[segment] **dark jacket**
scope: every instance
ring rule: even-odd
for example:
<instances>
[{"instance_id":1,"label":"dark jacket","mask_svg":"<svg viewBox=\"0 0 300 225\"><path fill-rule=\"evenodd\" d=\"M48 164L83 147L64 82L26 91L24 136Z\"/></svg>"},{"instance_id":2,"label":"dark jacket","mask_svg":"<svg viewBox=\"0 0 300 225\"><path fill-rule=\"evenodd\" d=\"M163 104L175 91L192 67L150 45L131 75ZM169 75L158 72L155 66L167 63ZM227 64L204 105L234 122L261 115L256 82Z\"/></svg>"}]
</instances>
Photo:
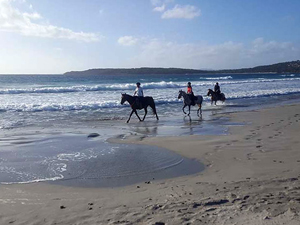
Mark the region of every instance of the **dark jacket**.
<instances>
[{"instance_id":1,"label":"dark jacket","mask_svg":"<svg viewBox=\"0 0 300 225\"><path fill-rule=\"evenodd\" d=\"M214 91L219 94L221 93L220 88L220 86L216 84L214 87Z\"/></svg>"}]
</instances>

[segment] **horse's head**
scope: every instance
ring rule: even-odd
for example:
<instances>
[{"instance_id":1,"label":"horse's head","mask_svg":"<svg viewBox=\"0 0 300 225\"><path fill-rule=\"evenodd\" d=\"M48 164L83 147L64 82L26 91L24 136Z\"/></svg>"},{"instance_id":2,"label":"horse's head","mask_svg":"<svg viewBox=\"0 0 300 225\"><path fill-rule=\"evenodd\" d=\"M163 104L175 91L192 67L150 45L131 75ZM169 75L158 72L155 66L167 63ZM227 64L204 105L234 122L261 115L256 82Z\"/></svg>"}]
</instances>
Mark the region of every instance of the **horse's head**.
<instances>
[{"instance_id":1,"label":"horse's head","mask_svg":"<svg viewBox=\"0 0 300 225\"><path fill-rule=\"evenodd\" d=\"M121 94L121 105L123 105L126 100L126 94L124 93L125 94Z\"/></svg>"},{"instance_id":2,"label":"horse's head","mask_svg":"<svg viewBox=\"0 0 300 225\"><path fill-rule=\"evenodd\" d=\"M208 89L208 91L207 96L213 95L212 94L212 89Z\"/></svg>"},{"instance_id":3,"label":"horse's head","mask_svg":"<svg viewBox=\"0 0 300 225\"><path fill-rule=\"evenodd\" d=\"M181 89L179 92L178 98L179 100L182 96L183 92Z\"/></svg>"}]
</instances>

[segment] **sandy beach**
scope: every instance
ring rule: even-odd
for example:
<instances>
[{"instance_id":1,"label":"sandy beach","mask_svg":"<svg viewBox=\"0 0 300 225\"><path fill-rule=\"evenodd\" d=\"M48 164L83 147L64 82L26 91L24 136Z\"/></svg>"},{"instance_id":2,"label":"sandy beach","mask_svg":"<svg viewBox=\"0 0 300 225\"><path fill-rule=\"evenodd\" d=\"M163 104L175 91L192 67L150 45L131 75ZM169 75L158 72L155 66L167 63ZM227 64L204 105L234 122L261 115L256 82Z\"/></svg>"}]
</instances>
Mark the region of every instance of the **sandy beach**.
<instances>
[{"instance_id":1,"label":"sandy beach","mask_svg":"<svg viewBox=\"0 0 300 225\"><path fill-rule=\"evenodd\" d=\"M245 125L230 127L227 135L197 135L173 137L162 137L128 136L122 139L111 139L112 142L143 144L166 148L183 156L198 160L207 167L203 172L192 175L162 180L146 180L140 183L124 187L112 188L80 188L55 185L44 183L6 185L0 185L0 224L96 224L227 224L300 224L300 218L298 214L300 207L300 142L299 138L300 120L300 105L287 105L273 108L244 112L221 114L216 116L228 117L231 121Z\"/></svg>"}]
</instances>

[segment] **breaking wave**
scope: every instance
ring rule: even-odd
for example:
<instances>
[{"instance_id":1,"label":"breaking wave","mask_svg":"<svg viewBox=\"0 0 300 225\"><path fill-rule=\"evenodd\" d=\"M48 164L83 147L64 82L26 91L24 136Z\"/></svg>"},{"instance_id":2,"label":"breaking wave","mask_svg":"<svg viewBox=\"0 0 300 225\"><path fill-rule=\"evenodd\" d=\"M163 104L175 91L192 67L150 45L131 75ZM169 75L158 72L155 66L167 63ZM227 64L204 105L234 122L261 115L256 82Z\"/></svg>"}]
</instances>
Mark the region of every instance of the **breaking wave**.
<instances>
[{"instance_id":1,"label":"breaking wave","mask_svg":"<svg viewBox=\"0 0 300 225\"><path fill-rule=\"evenodd\" d=\"M127 104L121 105L119 101L115 101L107 101L96 103L88 103L90 102L82 103L67 103L61 104L47 103L39 105L37 104L4 105L0 106L0 111L7 112L7 111L24 112L41 112L46 111L50 112L61 111L94 111L104 109L113 108L117 108L122 109L130 106ZM283 89L261 90L240 92L233 92L225 93L227 99L238 99L258 97L265 97L277 95L283 95L300 93L300 89L296 88L287 88ZM183 101L176 98L176 94L175 96L169 96L156 98L155 101L156 105L167 104L173 104L180 103ZM203 96L205 101L209 101L209 97Z\"/></svg>"},{"instance_id":2,"label":"breaking wave","mask_svg":"<svg viewBox=\"0 0 300 225\"><path fill-rule=\"evenodd\" d=\"M108 91L119 91L134 90L136 86L134 83L125 83L121 84L103 84L92 86L82 85L78 86L62 87L34 87L19 89L21 88L16 88L0 89L0 94L16 94L39 93L57 93L80 92L85 92ZM178 89L186 87L186 82L171 82L162 81L160 82L155 82L143 83L142 85L144 89L165 89L178 88ZM235 84L269 82L285 81L300 80L300 78L294 77L289 78L273 79L260 79L240 80L236 80L228 81L233 78L229 76L227 77L223 77L224 81L223 80L222 84ZM220 77L216 78L205 78L208 80L200 82L194 81L192 82L193 86L204 86L211 85L214 81L212 80L219 80L222 78Z\"/></svg>"},{"instance_id":3,"label":"breaking wave","mask_svg":"<svg viewBox=\"0 0 300 225\"><path fill-rule=\"evenodd\" d=\"M211 80L224 80L233 79L233 77L231 76L225 76L221 77L200 77L200 79Z\"/></svg>"}]
</instances>

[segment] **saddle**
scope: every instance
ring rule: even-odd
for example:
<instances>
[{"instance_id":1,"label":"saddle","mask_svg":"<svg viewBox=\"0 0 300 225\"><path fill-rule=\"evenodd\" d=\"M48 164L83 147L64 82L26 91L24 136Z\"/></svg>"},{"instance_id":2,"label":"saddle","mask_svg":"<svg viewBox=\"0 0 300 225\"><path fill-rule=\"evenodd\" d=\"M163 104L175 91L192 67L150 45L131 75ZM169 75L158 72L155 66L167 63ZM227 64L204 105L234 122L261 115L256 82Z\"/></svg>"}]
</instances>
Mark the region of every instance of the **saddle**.
<instances>
[{"instance_id":1,"label":"saddle","mask_svg":"<svg viewBox=\"0 0 300 225\"><path fill-rule=\"evenodd\" d=\"M224 95L224 94L220 92L221 93L217 93L216 98L217 96L217 99L221 100L223 95Z\"/></svg>"},{"instance_id":2,"label":"saddle","mask_svg":"<svg viewBox=\"0 0 300 225\"><path fill-rule=\"evenodd\" d=\"M194 95L190 95L191 105L194 106L195 106L196 103L194 102L199 98Z\"/></svg>"},{"instance_id":3,"label":"saddle","mask_svg":"<svg viewBox=\"0 0 300 225\"><path fill-rule=\"evenodd\" d=\"M142 98L144 97L136 97L135 104L137 109L142 109L143 107L143 99Z\"/></svg>"}]
</instances>

